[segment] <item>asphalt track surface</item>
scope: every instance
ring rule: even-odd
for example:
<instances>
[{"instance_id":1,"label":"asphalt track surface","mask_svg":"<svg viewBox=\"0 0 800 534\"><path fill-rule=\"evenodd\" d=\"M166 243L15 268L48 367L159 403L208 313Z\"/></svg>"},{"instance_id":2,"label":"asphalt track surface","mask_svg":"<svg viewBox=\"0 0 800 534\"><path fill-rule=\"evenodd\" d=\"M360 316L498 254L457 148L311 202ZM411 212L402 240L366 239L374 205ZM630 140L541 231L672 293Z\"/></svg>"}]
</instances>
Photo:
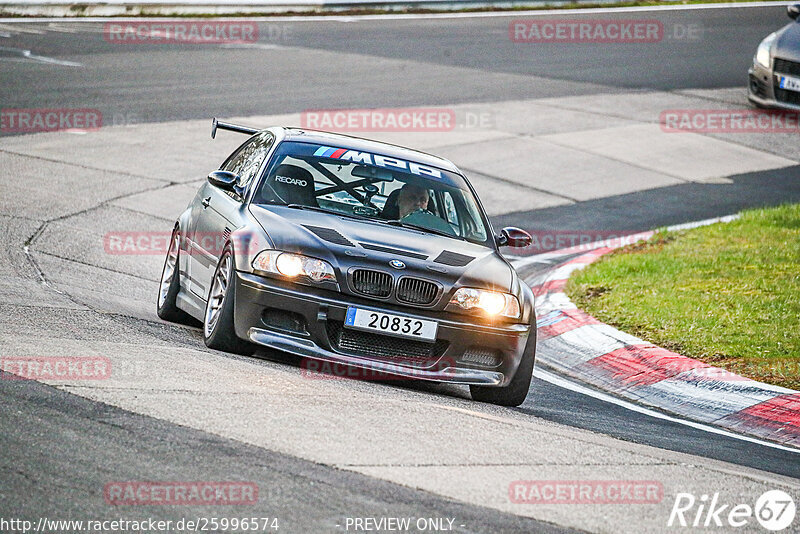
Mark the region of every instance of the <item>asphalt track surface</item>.
<instances>
[{"instance_id":1,"label":"asphalt track surface","mask_svg":"<svg viewBox=\"0 0 800 534\"><path fill-rule=\"evenodd\" d=\"M668 12L657 15L666 27L700 27L703 44L673 40L632 51L622 46L536 45L536 53L508 42L508 22L518 16L495 18L351 21L265 22L261 25L267 46L285 47L284 53L263 62L260 48L223 49L204 46L118 46L102 41L101 24L61 27L80 31L13 32L0 40L0 100L3 108L90 107L143 122L285 113L317 108L364 108L503 101L516 99L635 92L646 89L674 92L688 89L742 86L757 41L786 22L784 8L765 8ZM316 531L347 515L458 516L473 532L558 531L558 527L468 504L464 504L374 478L332 468L91 401L42 384L0 380L0 410L2 414L0 510L1 515L103 515L107 511L98 495L107 480L249 478L271 493L267 513L292 517L297 530ZM800 198L795 168L744 176L729 186L687 184L496 217L494 223L585 228L588 220L598 229L637 229L725 215L746 206L768 205ZM644 415L535 379L526 403L513 412L599 434L800 479L798 454L724 437ZM202 348L198 332L118 317L124 331L136 330L177 346ZM393 396L412 391L464 398L463 388L415 383L385 386ZM47 63L17 58L18 49L31 49L38 55L82 63L81 69L55 69ZM2 336L11 336L14 314L25 315L23 323L35 322L41 311L35 307L10 312ZM185 515L164 507L140 514L167 518ZM270 355L282 365L296 365L292 358ZM46 23L23 23L19 27L35 31ZM76 340L90 335L73 325ZM398 60L415 60L413 71ZM631 15L606 15L602 18L627 18Z\"/></svg>"},{"instance_id":2,"label":"asphalt track surface","mask_svg":"<svg viewBox=\"0 0 800 534\"><path fill-rule=\"evenodd\" d=\"M203 45L119 45L102 40L102 23L90 24L94 33L16 33L0 41L3 48L27 48L38 54L86 63L86 69L53 69L44 64L15 65L12 76L4 75L0 95L4 107L83 106L89 100L106 114L133 115L146 122L208 117L211 109L219 116L266 115L314 109L428 105L499 101L646 89L672 90L742 86L756 46L763 37L788 22L783 7L762 8L673 11L594 15L569 15L570 19L656 19L664 25L665 37L660 43L632 46L625 44L590 46L583 44L519 44L509 40L509 22L530 17L524 15L484 18L338 21L334 19L292 23L278 19L260 25L259 45L291 47L278 56L270 53L268 62L258 49L238 48L220 50ZM392 60L416 61L414 70ZM0 56L14 53L0 50Z\"/></svg>"}]
</instances>

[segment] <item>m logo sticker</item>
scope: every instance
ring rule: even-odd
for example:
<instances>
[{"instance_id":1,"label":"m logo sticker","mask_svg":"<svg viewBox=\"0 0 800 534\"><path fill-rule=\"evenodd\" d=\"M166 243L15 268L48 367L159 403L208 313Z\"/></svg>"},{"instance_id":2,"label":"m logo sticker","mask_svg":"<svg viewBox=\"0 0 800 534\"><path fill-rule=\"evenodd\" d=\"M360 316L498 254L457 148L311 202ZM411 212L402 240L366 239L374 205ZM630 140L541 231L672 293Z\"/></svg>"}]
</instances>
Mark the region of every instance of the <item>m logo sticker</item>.
<instances>
[{"instance_id":1,"label":"m logo sticker","mask_svg":"<svg viewBox=\"0 0 800 534\"><path fill-rule=\"evenodd\" d=\"M385 156L371 154L371 153L324 146L320 146L314 153L314 156L345 160L376 166L387 168L394 168L404 170L420 176L428 176L436 178L442 178L441 172L437 169L425 166L419 164Z\"/></svg>"}]
</instances>

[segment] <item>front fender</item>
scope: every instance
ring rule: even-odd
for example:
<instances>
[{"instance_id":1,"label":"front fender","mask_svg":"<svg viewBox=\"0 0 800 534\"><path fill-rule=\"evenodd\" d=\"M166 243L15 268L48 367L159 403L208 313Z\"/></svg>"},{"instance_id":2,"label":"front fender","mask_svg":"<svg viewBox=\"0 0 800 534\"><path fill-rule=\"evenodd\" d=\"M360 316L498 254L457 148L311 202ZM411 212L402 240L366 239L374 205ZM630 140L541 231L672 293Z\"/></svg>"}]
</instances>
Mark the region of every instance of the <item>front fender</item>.
<instances>
[{"instance_id":1,"label":"front fender","mask_svg":"<svg viewBox=\"0 0 800 534\"><path fill-rule=\"evenodd\" d=\"M521 309L522 307L522 322L529 323L535 336L536 326L537 324L535 312L535 297L530 287L524 283L520 283L520 293L522 296Z\"/></svg>"},{"instance_id":2,"label":"front fender","mask_svg":"<svg viewBox=\"0 0 800 534\"><path fill-rule=\"evenodd\" d=\"M245 224L232 232L228 242L232 249L234 261L234 266L237 271L249 272L253 273L252 263L257 254L261 251L267 249L274 248L274 242L258 223L252 221Z\"/></svg>"}]
</instances>

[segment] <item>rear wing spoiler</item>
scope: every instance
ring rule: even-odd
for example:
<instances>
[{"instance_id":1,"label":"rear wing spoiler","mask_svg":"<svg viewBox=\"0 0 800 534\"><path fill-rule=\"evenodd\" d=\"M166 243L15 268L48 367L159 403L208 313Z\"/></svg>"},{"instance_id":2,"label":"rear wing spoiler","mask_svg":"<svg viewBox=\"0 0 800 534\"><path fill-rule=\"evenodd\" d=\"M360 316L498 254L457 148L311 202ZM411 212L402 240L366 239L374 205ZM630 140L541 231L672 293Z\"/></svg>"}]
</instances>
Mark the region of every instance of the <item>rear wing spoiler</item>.
<instances>
[{"instance_id":1,"label":"rear wing spoiler","mask_svg":"<svg viewBox=\"0 0 800 534\"><path fill-rule=\"evenodd\" d=\"M218 121L216 118L212 118L211 138L215 139L217 128L236 132L251 135L257 134L260 130L255 128Z\"/></svg>"}]
</instances>

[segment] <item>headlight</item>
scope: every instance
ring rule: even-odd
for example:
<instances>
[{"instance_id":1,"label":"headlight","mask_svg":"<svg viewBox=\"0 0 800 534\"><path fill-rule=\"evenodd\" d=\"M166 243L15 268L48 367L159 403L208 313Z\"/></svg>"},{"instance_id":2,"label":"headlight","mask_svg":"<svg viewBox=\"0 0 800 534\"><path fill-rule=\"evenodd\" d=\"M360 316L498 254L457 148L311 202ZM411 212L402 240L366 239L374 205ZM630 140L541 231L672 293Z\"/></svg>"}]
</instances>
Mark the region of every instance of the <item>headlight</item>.
<instances>
[{"instance_id":1,"label":"headlight","mask_svg":"<svg viewBox=\"0 0 800 534\"><path fill-rule=\"evenodd\" d=\"M282 275L286 277L293 278L304 276L315 282L336 281L335 273L331 265L326 261L298 254L273 250L264 250L257 255L252 264L253 268L257 271Z\"/></svg>"},{"instance_id":2,"label":"headlight","mask_svg":"<svg viewBox=\"0 0 800 534\"><path fill-rule=\"evenodd\" d=\"M768 36L759 44L755 58L758 64L759 64L766 68L770 68L770 54L772 45L777 36L777 32L774 32Z\"/></svg>"},{"instance_id":3,"label":"headlight","mask_svg":"<svg viewBox=\"0 0 800 534\"><path fill-rule=\"evenodd\" d=\"M506 317L515 318L520 318L520 308L519 303L516 297L510 294L486 290L471 288L461 288L456 291L449 304L455 304L466 310L470 310L475 308L479 308L491 316L501 315Z\"/></svg>"}]
</instances>

